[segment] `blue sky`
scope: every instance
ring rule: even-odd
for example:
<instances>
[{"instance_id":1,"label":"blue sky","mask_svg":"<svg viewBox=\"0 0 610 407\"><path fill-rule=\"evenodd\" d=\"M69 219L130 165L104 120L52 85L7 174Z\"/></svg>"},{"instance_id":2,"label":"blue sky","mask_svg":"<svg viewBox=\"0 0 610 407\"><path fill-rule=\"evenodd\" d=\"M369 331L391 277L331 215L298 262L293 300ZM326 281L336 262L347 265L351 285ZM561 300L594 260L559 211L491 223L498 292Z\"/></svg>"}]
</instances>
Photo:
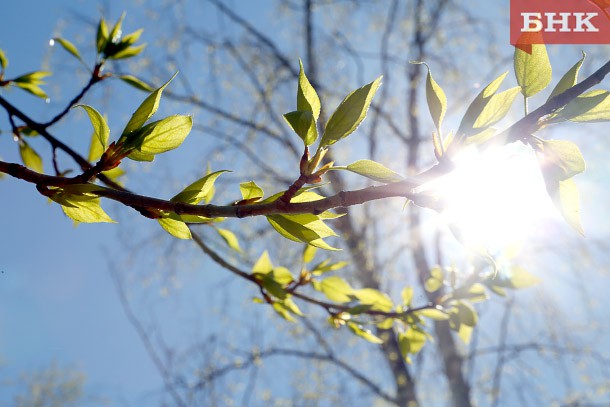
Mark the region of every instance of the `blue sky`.
<instances>
[{"instance_id":1,"label":"blue sky","mask_svg":"<svg viewBox=\"0 0 610 407\"><path fill-rule=\"evenodd\" d=\"M73 367L87 373L87 389L90 394L125 400L125 405L139 405L162 386L162 382L134 329L127 320L108 272L109 261L117 247L117 226L108 224L82 225L75 227L63 215L58 206L48 204L31 185L7 177L0 182L3 200L0 209L0 350L0 382L14 379L23 372L46 368L54 361L65 367ZM96 2L81 0L31 1L11 1L2 7L0 18L0 48L4 50L9 60L8 76L39 69L50 54L64 52L59 47L49 48L49 40L58 32L68 32L67 38L88 43L91 32L78 32L82 26L74 26L74 10L97 21L101 8ZM593 166L581 185L589 194L584 195L584 205L595 210L584 213L585 226L594 237L607 236L608 222L606 215L600 219L591 213L604 213L608 206L607 195L597 195L591 186L593 182L602 181L608 170L607 166ZM65 92L48 104L18 91L6 94L25 110L48 117L64 107ZM146 24L146 10L133 4L126 6L117 1L106 1L110 21L115 20L123 9L127 7L126 31L130 31ZM264 6L256 7L249 1L234 1L240 14L253 17L258 25L265 28ZM3 133L0 137L0 157L8 161L19 162L16 146L9 135ZM16 389L8 386L9 391L0 388L0 405L9 405ZM578 50L572 46L568 58L557 58L560 63L570 66ZM122 100L110 102L125 107L126 112L135 107L135 100ZM600 154L598 145L587 146L586 157ZM226 274L221 277L200 277L219 284L226 284ZM142 220L132 221L122 215L120 220L135 228ZM0 116L0 130L9 130L6 117ZM118 125L125 116L116 113L110 118ZM74 124L87 133L87 123L81 120ZM193 12L189 17L204 22L206 17ZM217 270L206 262L205 271L212 275ZM554 293L558 297L571 294L564 288ZM174 168L178 173L192 171L192 168ZM154 36L145 34L145 40L154 44ZM58 73L58 81L66 80L67 74ZM254 293L246 291L240 304ZM78 88L81 84L76 80L68 85ZM70 141L83 144L69 133ZM146 188L153 190L156 186L152 181ZM234 286L243 290L242 285L233 281ZM211 299L197 299L203 304ZM66 129L59 126L57 133ZM133 94L139 98L144 94Z\"/></svg>"}]
</instances>

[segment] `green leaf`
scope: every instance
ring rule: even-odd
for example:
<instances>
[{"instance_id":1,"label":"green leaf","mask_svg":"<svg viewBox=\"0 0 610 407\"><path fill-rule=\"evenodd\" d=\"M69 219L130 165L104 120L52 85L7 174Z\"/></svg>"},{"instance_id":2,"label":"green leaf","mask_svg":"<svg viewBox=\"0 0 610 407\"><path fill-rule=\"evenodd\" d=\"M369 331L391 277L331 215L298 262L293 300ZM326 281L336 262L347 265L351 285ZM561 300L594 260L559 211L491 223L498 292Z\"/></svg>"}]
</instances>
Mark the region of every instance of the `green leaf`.
<instances>
[{"instance_id":1,"label":"green leaf","mask_svg":"<svg viewBox=\"0 0 610 407\"><path fill-rule=\"evenodd\" d=\"M447 99L443 90L433 78L430 70L427 64L425 64L428 71L426 83L426 97L429 110L437 130L438 134L442 134L441 127L444 116L446 112L447 104Z\"/></svg>"},{"instance_id":2,"label":"green leaf","mask_svg":"<svg viewBox=\"0 0 610 407\"><path fill-rule=\"evenodd\" d=\"M540 92L548 86L552 78L552 69L546 49L545 44L532 44L532 53L530 54L516 47L514 57L514 66L516 78L522 93L526 97L530 97Z\"/></svg>"},{"instance_id":3,"label":"green leaf","mask_svg":"<svg viewBox=\"0 0 610 407\"><path fill-rule=\"evenodd\" d=\"M476 326L478 319L478 315L476 311L473 306L469 303L464 301L458 301L457 305L456 305L460 322L462 324L472 327Z\"/></svg>"},{"instance_id":4,"label":"green leaf","mask_svg":"<svg viewBox=\"0 0 610 407\"><path fill-rule=\"evenodd\" d=\"M273 265L270 259L267 251L265 250L254 265L252 269L252 273L267 274L273 271Z\"/></svg>"},{"instance_id":5,"label":"green leaf","mask_svg":"<svg viewBox=\"0 0 610 407\"><path fill-rule=\"evenodd\" d=\"M271 274L274 280L282 285L285 285L290 283L290 282L294 281L294 278L288 269L280 266L281 267L275 267L272 272Z\"/></svg>"},{"instance_id":6,"label":"green leaf","mask_svg":"<svg viewBox=\"0 0 610 407\"><path fill-rule=\"evenodd\" d=\"M34 149L29 146L30 145L23 140L19 145L19 149L21 158L24 165L29 168L39 173L44 173L44 171L42 159Z\"/></svg>"},{"instance_id":7,"label":"green leaf","mask_svg":"<svg viewBox=\"0 0 610 407\"><path fill-rule=\"evenodd\" d=\"M286 308L287 309L292 313L299 316L305 316L294 301L290 298L286 298L282 303Z\"/></svg>"},{"instance_id":8,"label":"green leaf","mask_svg":"<svg viewBox=\"0 0 610 407\"><path fill-rule=\"evenodd\" d=\"M143 51L147 44L143 44L134 47L130 47L118 52L114 53L114 54L109 56L110 59L116 59L114 60L125 59L130 58L138 55Z\"/></svg>"},{"instance_id":9,"label":"green leaf","mask_svg":"<svg viewBox=\"0 0 610 407\"><path fill-rule=\"evenodd\" d=\"M352 332L356 335L370 342L376 344L380 344L384 342L380 338L373 334L368 330L363 328L359 325L353 322L349 321L347 325Z\"/></svg>"},{"instance_id":10,"label":"green leaf","mask_svg":"<svg viewBox=\"0 0 610 407\"><path fill-rule=\"evenodd\" d=\"M13 78L13 82L18 86L18 84L26 84L37 85L44 84L43 78L51 75L51 73L47 71L35 71L20 76L14 79Z\"/></svg>"},{"instance_id":11,"label":"green leaf","mask_svg":"<svg viewBox=\"0 0 610 407\"><path fill-rule=\"evenodd\" d=\"M137 109L133 114L122 134L121 138L141 128L158 109L161 96L163 91L168 84L176 77L177 73L175 73L170 80L150 94Z\"/></svg>"},{"instance_id":12,"label":"green leaf","mask_svg":"<svg viewBox=\"0 0 610 407\"><path fill-rule=\"evenodd\" d=\"M365 117L372 100L381 83L382 76L374 81L350 93L341 103L329 119L320 142L319 148L331 145L346 137L356 130Z\"/></svg>"},{"instance_id":13,"label":"green leaf","mask_svg":"<svg viewBox=\"0 0 610 407\"><path fill-rule=\"evenodd\" d=\"M243 200L259 200L263 198L264 194L264 190L253 181L248 182L240 183L240 190Z\"/></svg>"},{"instance_id":14,"label":"green leaf","mask_svg":"<svg viewBox=\"0 0 610 407\"><path fill-rule=\"evenodd\" d=\"M561 79L555 87L547 100L549 100L553 97L562 93L574 86L578 80L578 74L581 67L586 57L586 54L583 50L582 54L582 58L573 66L571 68Z\"/></svg>"},{"instance_id":15,"label":"green leaf","mask_svg":"<svg viewBox=\"0 0 610 407\"><path fill-rule=\"evenodd\" d=\"M336 236L335 232L322 221L318 216L311 214L300 214L296 215L271 215L267 216L268 221L278 233L290 240L308 243L314 246L328 250L338 250L325 243L322 239L331 236Z\"/></svg>"},{"instance_id":16,"label":"green leaf","mask_svg":"<svg viewBox=\"0 0 610 407\"><path fill-rule=\"evenodd\" d=\"M352 296L354 291L350 285L343 279L337 276L332 276L326 278L319 282L316 288L314 284L314 288L321 292L329 299L334 302L341 303L346 303L352 301Z\"/></svg>"},{"instance_id":17,"label":"green leaf","mask_svg":"<svg viewBox=\"0 0 610 407\"><path fill-rule=\"evenodd\" d=\"M541 280L521 267L512 267L510 273L508 282L511 288L516 289L528 287L538 284Z\"/></svg>"},{"instance_id":18,"label":"green leaf","mask_svg":"<svg viewBox=\"0 0 610 407\"><path fill-rule=\"evenodd\" d=\"M303 141L305 146L309 146L315 142L318 136L316 124L313 114L309 111L294 111L283 115L285 120L293 130Z\"/></svg>"},{"instance_id":19,"label":"green leaf","mask_svg":"<svg viewBox=\"0 0 610 407\"><path fill-rule=\"evenodd\" d=\"M289 310L283 303L278 301L278 302L273 302L272 307L281 317L290 322L296 322L296 319L290 314Z\"/></svg>"},{"instance_id":20,"label":"green leaf","mask_svg":"<svg viewBox=\"0 0 610 407\"><path fill-rule=\"evenodd\" d=\"M59 37L56 37L52 39L57 42L68 52L78 59L78 60L82 61L82 59L77 48L74 44L67 40Z\"/></svg>"},{"instance_id":21,"label":"green leaf","mask_svg":"<svg viewBox=\"0 0 610 407\"><path fill-rule=\"evenodd\" d=\"M501 85L508 73L507 71L495 79L482 90L470 104L459 126L457 134L458 136L462 135L467 137L479 132L481 130L474 130L474 124L477 120L489 102L491 98L497 91Z\"/></svg>"},{"instance_id":22,"label":"green leaf","mask_svg":"<svg viewBox=\"0 0 610 407\"><path fill-rule=\"evenodd\" d=\"M439 321L442 320L446 320L450 318L449 314L437 306L438 307L432 308L427 308L416 312L417 315L423 317L430 318L430 319Z\"/></svg>"},{"instance_id":23,"label":"green leaf","mask_svg":"<svg viewBox=\"0 0 610 407\"><path fill-rule=\"evenodd\" d=\"M441 268L437 266L438 267L433 267L430 271L430 277L426 280L425 285L425 290L429 292L434 292L439 290L443 286L444 278L444 274Z\"/></svg>"},{"instance_id":24,"label":"green leaf","mask_svg":"<svg viewBox=\"0 0 610 407\"><path fill-rule=\"evenodd\" d=\"M312 113L314 122L318 120L320 112L321 106L320 100L315 90L309 81L304 72L302 61L299 59L300 70L299 75L299 80L297 92L297 111L308 111ZM314 139L312 143L316 140Z\"/></svg>"},{"instance_id":25,"label":"green leaf","mask_svg":"<svg viewBox=\"0 0 610 407\"><path fill-rule=\"evenodd\" d=\"M317 251L317 247L307 244L306 244L303 252L302 259L304 264L311 262L314 258Z\"/></svg>"},{"instance_id":26,"label":"green leaf","mask_svg":"<svg viewBox=\"0 0 610 407\"><path fill-rule=\"evenodd\" d=\"M393 309L394 305L392 301L388 295L378 290L370 288L365 288L361 289L355 290L354 289L353 294L359 301L362 304L371 306L373 310L377 310L387 312L389 312Z\"/></svg>"},{"instance_id":27,"label":"green leaf","mask_svg":"<svg viewBox=\"0 0 610 407\"><path fill-rule=\"evenodd\" d=\"M115 223L105 212L100 205L100 198L97 196L89 193L77 194L71 194L62 191L51 196L50 198L61 205L64 213L74 221L84 223L95 223L102 222Z\"/></svg>"},{"instance_id":28,"label":"green leaf","mask_svg":"<svg viewBox=\"0 0 610 407\"><path fill-rule=\"evenodd\" d=\"M330 263L330 259L326 259L318 264L312 268L312 274L318 276L324 273L338 270L346 266L349 262L343 261L334 263Z\"/></svg>"},{"instance_id":29,"label":"green leaf","mask_svg":"<svg viewBox=\"0 0 610 407\"><path fill-rule=\"evenodd\" d=\"M563 108L558 114L559 119L569 120L575 122L601 122L610 120L610 92L603 90L594 90L581 95L574 99Z\"/></svg>"},{"instance_id":30,"label":"green leaf","mask_svg":"<svg viewBox=\"0 0 610 407\"><path fill-rule=\"evenodd\" d=\"M578 189L572 177L562 181L558 181L554 179L549 179L545 177L545 181L547 190L554 203L568 224L573 227L576 231L582 235L584 235L584 231L580 219L580 210Z\"/></svg>"},{"instance_id":31,"label":"green leaf","mask_svg":"<svg viewBox=\"0 0 610 407\"><path fill-rule=\"evenodd\" d=\"M452 294L453 299L466 299L472 302L479 302L488 299L487 293L484 286L479 283L474 283L474 284L456 289Z\"/></svg>"},{"instance_id":32,"label":"green leaf","mask_svg":"<svg viewBox=\"0 0 610 407\"><path fill-rule=\"evenodd\" d=\"M105 120L101 114L96 110L92 107L87 105L77 105L74 107L81 107L85 110L89 117L94 131L94 135L102 146L103 151L106 150L110 133L110 130Z\"/></svg>"},{"instance_id":33,"label":"green leaf","mask_svg":"<svg viewBox=\"0 0 610 407\"><path fill-rule=\"evenodd\" d=\"M97 28L96 41L96 47L98 54L101 54L105 48L108 41L109 33L107 24L104 18L101 18Z\"/></svg>"},{"instance_id":34,"label":"green leaf","mask_svg":"<svg viewBox=\"0 0 610 407\"><path fill-rule=\"evenodd\" d=\"M241 253L242 251L239 245L239 242L235 234L229 230L220 228L214 228L219 235L220 235L230 248L236 251Z\"/></svg>"},{"instance_id":35,"label":"green leaf","mask_svg":"<svg viewBox=\"0 0 610 407\"><path fill-rule=\"evenodd\" d=\"M522 88L519 87L515 87L493 95L488 101L473 125L473 128L478 129L484 129L497 123L507 115L512 105L515 98Z\"/></svg>"},{"instance_id":36,"label":"green leaf","mask_svg":"<svg viewBox=\"0 0 610 407\"><path fill-rule=\"evenodd\" d=\"M575 143L569 141L545 140L536 145L536 149L540 166L545 178L550 180L562 181L572 177L584 171L586 167L585 161L578 147Z\"/></svg>"},{"instance_id":37,"label":"green leaf","mask_svg":"<svg viewBox=\"0 0 610 407\"><path fill-rule=\"evenodd\" d=\"M406 307L410 307L413 297L414 292L412 287L405 287L401 292L401 297L403 306Z\"/></svg>"},{"instance_id":38,"label":"green leaf","mask_svg":"<svg viewBox=\"0 0 610 407\"><path fill-rule=\"evenodd\" d=\"M3 72L5 70L8 65L8 60L3 50L1 48L0 50L0 68Z\"/></svg>"},{"instance_id":39,"label":"green leaf","mask_svg":"<svg viewBox=\"0 0 610 407\"><path fill-rule=\"evenodd\" d=\"M265 290L274 297L282 300L287 298L287 293L283 286L273 278L272 274L264 274L262 275L255 275L262 285Z\"/></svg>"},{"instance_id":40,"label":"green leaf","mask_svg":"<svg viewBox=\"0 0 610 407\"><path fill-rule=\"evenodd\" d=\"M122 76L118 76L118 78L137 89L148 92L152 92L154 90L150 85L138 78L134 76L130 75L120 75Z\"/></svg>"},{"instance_id":41,"label":"green leaf","mask_svg":"<svg viewBox=\"0 0 610 407\"><path fill-rule=\"evenodd\" d=\"M148 153L143 153L135 149L131 151L127 157L135 161L141 161L150 162L154 161L156 155Z\"/></svg>"},{"instance_id":42,"label":"green leaf","mask_svg":"<svg viewBox=\"0 0 610 407\"><path fill-rule=\"evenodd\" d=\"M425 333L418 329L411 327L405 332L400 333L398 338L399 342L399 345L403 358L407 359L409 354L416 354L422 349L425 344L427 338Z\"/></svg>"},{"instance_id":43,"label":"green leaf","mask_svg":"<svg viewBox=\"0 0 610 407\"><path fill-rule=\"evenodd\" d=\"M135 138L129 141L134 145L137 150L145 154L159 154L179 147L191 131L192 127L192 116L175 115L149 124L142 128L140 132L131 133Z\"/></svg>"},{"instance_id":44,"label":"green leaf","mask_svg":"<svg viewBox=\"0 0 610 407\"><path fill-rule=\"evenodd\" d=\"M191 239L192 237L191 233L187 225L183 222L174 219L168 218L162 218L157 220L161 227L174 237L181 239Z\"/></svg>"},{"instance_id":45,"label":"green leaf","mask_svg":"<svg viewBox=\"0 0 610 407\"><path fill-rule=\"evenodd\" d=\"M124 36L121 42L121 44L125 44L130 45L134 44L140 37L142 33L145 30L141 29L139 29L134 32Z\"/></svg>"},{"instance_id":46,"label":"green leaf","mask_svg":"<svg viewBox=\"0 0 610 407\"><path fill-rule=\"evenodd\" d=\"M212 190L216 179L223 173L228 172L227 170L221 170L206 175L188 186L183 190L172 198L171 199L172 202L181 202L191 204L197 204L204 200Z\"/></svg>"},{"instance_id":47,"label":"green leaf","mask_svg":"<svg viewBox=\"0 0 610 407\"><path fill-rule=\"evenodd\" d=\"M122 34L121 28L123 20L125 16L125 12L123 12L119 19L114 26L109 36L109 40L113 43L117 43L119 40Z\"/></svg>"},{"instance_id":48,"label":"green leaf","mask_svg":"<svg viewBox=\"0 0 610 407\"><path fill-rule=\"evenodd\" d=\"M33 95L46 100L48 96L40 87L31 83L26 83L14 82L15 86L16 86L24 90Z\"/></svg>"},{"instance_id":49,"label":"green leaf","mask_svg":"<svg viewBox=\"0 0 610 407\"><path fill-rule=\"evenodd\" d=\"M363 159L348 165L346 169L350 171L366 177L375 181L386 183L398 182L404 179L402 176L380 164L374 161ZM341 167L337 167L335 168L341 169Z\"/></svg>"}]
</instances>

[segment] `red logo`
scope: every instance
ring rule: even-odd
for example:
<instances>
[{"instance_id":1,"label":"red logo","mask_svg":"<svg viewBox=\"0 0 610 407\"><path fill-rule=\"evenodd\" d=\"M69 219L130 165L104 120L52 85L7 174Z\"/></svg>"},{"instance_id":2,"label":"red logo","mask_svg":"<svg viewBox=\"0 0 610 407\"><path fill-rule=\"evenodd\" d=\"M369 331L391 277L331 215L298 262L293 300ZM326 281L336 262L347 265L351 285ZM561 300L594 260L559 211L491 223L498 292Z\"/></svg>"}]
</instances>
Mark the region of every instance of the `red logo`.
<instances>
[{"instance_id":1,"label":"red logo","mask_svg":"<svg viewBox=\"0 0 610 407\"><path fill-rule=\"evenodd\" d=\"M531 44L610 44L610 0L510 0L510 43L527 51L531 48Z\"/></svg>"}]
</instances>

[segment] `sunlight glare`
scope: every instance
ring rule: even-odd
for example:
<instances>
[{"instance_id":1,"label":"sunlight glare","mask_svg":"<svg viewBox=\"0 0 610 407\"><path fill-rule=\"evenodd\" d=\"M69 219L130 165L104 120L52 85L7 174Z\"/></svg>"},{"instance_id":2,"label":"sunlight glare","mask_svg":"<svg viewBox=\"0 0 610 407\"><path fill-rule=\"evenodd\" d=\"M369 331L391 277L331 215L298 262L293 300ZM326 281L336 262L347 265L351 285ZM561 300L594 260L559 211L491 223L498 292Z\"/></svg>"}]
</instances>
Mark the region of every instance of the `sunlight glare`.
<instances>
[{"instance_id":1,"label":"sunlight glare","mask_svg":"<svg viewBox=\"0 0 610 407\"><path fill-rule=\"evenodd\" d=\"M447 199L448 205L442 214L447 223L460 229L464 243L488 247L500 248L522 241L532 232L537 220L555 212L553 204L547 194L542 176L539 169L535 155L530 149L519 143L481 154L475 149L469 149L455 159L456 169L449 174L425 187Z\"/></svg>"}]
</instances>

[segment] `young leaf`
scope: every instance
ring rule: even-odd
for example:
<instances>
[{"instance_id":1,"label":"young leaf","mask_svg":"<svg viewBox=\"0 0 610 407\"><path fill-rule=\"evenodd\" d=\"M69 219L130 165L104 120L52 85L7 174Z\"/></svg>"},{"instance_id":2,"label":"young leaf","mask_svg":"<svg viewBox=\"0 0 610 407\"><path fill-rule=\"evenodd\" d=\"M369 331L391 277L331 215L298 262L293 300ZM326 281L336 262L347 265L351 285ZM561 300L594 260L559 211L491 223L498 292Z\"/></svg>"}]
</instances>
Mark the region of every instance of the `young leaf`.
<instances>
[{"instance_id":1,"label":"young leaf","mask_svg":"<svg viewBox=\"0 0 610 407\"><path fill-rule=\"evenodd\" d=\"M87 105L77 105L74 107L81 107L85 110L89 117L94 130L94 135L102 146L103 151L105 151L107 147L110 130L105 120L101 114L96 110L92 107Z\"/></svg>"},{"instance_id":2,"label":"young leaf","mask_svg":"<svg viewBox=\"0 0 610 407\"><path fill-rule=\"evenodd\" d=\"M484 129L495 124L505 117L509 111L515 98L522 88L518 87L515 87L505 91L495 94L489 99L474 123L472 128L479 129Z\"/></svg>"},{"instance_id":3,"label":"young leaf","mask_svg":"<svg viewBox=\"0 0 610 407\"><path fill-rule=\"evenodd\" d=\"M110 41L114 43L118 42L122 34L121 26L125 16L125 13L123 12L119 19L114 26L109 36Z\"/></svg>"},{"instance_id":4,"label":"young leaf","mask_svg":"<svg viewBox=\"0 0 610 407\"><path fill-rule=\"evenodd\" d=\"M331 145L346 137L356 130L365 117L372 100L381 83L382 76L374 81L350 93L341 103L331 116L327 124L320 142L319 148Z\"/></svg>"},{"instance_id":5,"label":"young leaf","mask_svg":"<svg viewBox=\"0 0 610 407\"><path fill-rule=\"evenodd\" d=\"M458 128L457 135L463 135L467 137L479 132L478 130L474 132L474 125L483 110L489 102L491 98L497 91L507 75L508 71L499 76L483 89L471 103L468 108Z\"/></svg>"},{"instance_id":6,"label":"young leaf","mask_svg":"<svg viewBox=\"0 0 610 407\"><path fill-rule=\"evenodd\" d=\"M273 265L270 259L267 251L265 250L254 265L252 269L252 274L267 274L273 271Z\"/></svg>"},{"instance_id":7,"label":"young leaf","mask_svg":"<svg viewBox=\"0 0 610 407\"><path fill-rule=\"evenodd\" d=\"M417 311L417 315L420 316L432 319L433 320L446 320L450 318L449 314L441 309L442 308L436 307L438 308L426 308L419 311Z\"/></svg>"},{"instance_id":8,"label":"young leaf","mask_svg":"<svg viewBox=\"0 0 610 407\"><path fill-rule=\"evenodd\" d=\"M540 279L519 266L511 268L508 282L511 288L516 289L528 287L538 284L540 281Z\"/></svg>"},{"instance_id":9,"label":"young leaf","mask_svg":"<svg viewBox=\"0 0 610 407\"><path fill-rule=\"evenodd\" d=\"M243 200L255 200L253 199L259 200L263 198L264 192L261 187L257 185L254 181L245 182L240 184L240 190Z\"/></svg>"},{"instance_id":10,"label":"young leaf","mask_svg":"<svg viewBox=\"0 0 610 407\"><path fill-rule=\"evenodd\" d=\"M161 227L174 237L181 239L191 239L192 237L191 233L187 225L183 222L174 219L168 218L161 218L157 220Z\"/></svg>"},{"instance_id":11,"label":"young leaf","mask_svg":"<svg viewBox=\"0 0 610 407\"><path fill-rule=\"evenodd\" d=\"M402 176L380 164L374 161L363 159L348 165L345 169L379 182L386 183L398 182L404 179ZM343 169L340 167L335 167L338 169Z\"/></svg>"},{"instance_id":12,"label":"young leaf","mask_svg":"<svg viewBox=\"0 0 610 407\"><path fill-rule=\"evenodd\" d=\"M170 80L150 94L137 109L133 114L122 134L122 137L141 128L152 115L157 111L162 93L166 86L176 77L177 73L175 73Z\"/></svg>"},{"instance_id":13,"label":"young leaf","mask_svg":"<svg viewBox=\"0 0 610 407\"><path fill-rule=\"evenodd\" d=\"M432 76L428 65L425 66L428 70L426 85L426 97L429 110L437 130L437 134L442 134L441 129L442 122L447 108L447 99L445 93Z\"/></svg>"},{"instance_id":14,"label":"young leaf","mask_svg":"<svg viewBox=\"0 0 610 407\"><path fill-rule=\"evenodd\" d=\"M317 251L317 248L306 243L303 253L302 257L303 263L307 264L313 260Z\"/></svg>"},{"instance_id":15,"label":"young leaf","mask_svg":"<svg viewBox=\"0 0 610 407\"><path fill-rule=\"evenodd\" d=\"M273 279L274 280L282 285L285 285L290 283L295 280L294 279L294 278L288 269L280 266L281 267L275 267L272 272L271 274Z\"/></svg>"},{"instance_id":16,"label":"young leaf","mask_svg":"<svg viewBox=\"0 0 610 407\"><path fill-rule=\"evenodd\" d=\"M281 317L290 322L296 322L296 319L291 315L290 310L284 303L284 302L289 299L285 299L284 301L277 301L272 304L272 307Z\"/></svg>"},{"instance_id":17,"label":"young leaf","mask_svg":"<svg viewBox=\"0 0 610 407\"><path fill-rule=\"evenodd\" d=\"M135 161L141 161L150 162L154 161L156 155L148 153L143 153L135 149L131 151L127 157Z\"/></svg>"},{"instance_id":18,"label":"young leaf","mask_svg":"<svg viewBox=\"0 0 610 407\"><path fill-rule=\"evenodd\" d=\"M116 59L114 60L130 58L138 55L143 51L147 44L141 44L141 45L134 47L129 47L121 51L114 53L108 57L111 59Z\"/></svg>"},{"instance_id":19,"label":"young leaf","mask_svg":"<svg viewBox=\"0 0 610 407\"><path fill-rule=\"evenodd\" d=\"M370 342L375 344L379 344L383 343L383 340L373 334L368 330L364 329L360 326L353 322L349 321L347 325L352 332L356 335Z\"/></svg>"},{"instance_id":20,"label":"young leaf","mask_svg":"<svg viewBox=\"0 0 610 407\"><path fill-rule=\"evenodd\" d=\"M361 289L355 290L354 289L353 294L360 302L362 304L371 306L371 309L380 311L389 312L393 309L394 305L390 297L386 294L378 290L373 289L369 288L365 288Z\"/></svg>"},{"instance_id":21,"label":"young leaf","mask_svg":"<svg viewBox=\"0 0 610 407\"><path fill-rule=\"evenodd\" d=\"M104 18L101 18L97 28L96 43L96 47L98 54L101 54L105 48L108 41L109 34L108 31L108 27L106 22Z\"/></svg>"},{"instance_id":22,"label":"young leaf","mask_svg":"<svg viewBox=\"0 0 610 407\"><path fill-rule=\"evenodd\" d=\"M140 79L134 76L130 75L122 75L118 77L118 78L137 89L148 92L152 92L154 90L151 86Z\"/></svg>"},{"instance_id":23,"label":"young leaf","mask_svg":"<svg viewBox=\"0 0 610 407\"><path fill-rule=\"evenodd\" d=\"M322 221L318 216L311 214L301 214L297 215L271 215L267 216L269 223L283 236L291 240L308 243L317 247L329 250L338 250L325 243L322 239L331 236L336 236L335 232Z\"/></svg>"},{"instance_id":24,"label":"young leaf","mask_svg":"<svg viewBox=\"0 0 610 407\"><path fill-rule=\"evenodd\" d=\"M43 99L48 99L48 95L38 86L32 83L14 82L15 86L16 86L24 90L33 95Z\"/></svg>"},{"instance_id":25,"label":"young leaf","mask_svg":"<svg viewBox=\"0 0 610 407\"><path fill-rule=\"evenodd\" d=\"M427 338L425 333L419 329L417 329L410 327L407 331L399 334L399 346L401 350L402 355L406 358L410 354L416 354L422 349L425 344Z\"/></svg>"},{"instance_id":26,"label":"young leaf","mask_svg":"<svg viewBox=\"0 0 610 407\"><path fill-rule=\"evenodd\" d=\"M573 178L570 178L562 181L558 181L554 179L548 179L544 177L548 193L568 224L573 227L576 231L582 235L584 235L584 231L580 219L580 213L579 196L577 188Z\"/></svg>"},{"instance_id":27,"label":"young leaf","mask_svg":"<svg viewBox=\"0 0 610 407\"><path fill-rule=\"evenodd\" d=\"M172 202L181 202L191 204L197 204L204 200L211 191L214 186L215 181L222 173L229 172L226 170L221 170L206 175L188 186L182 191L171 199Z\"/></svg>"},{"instance_id":28,"label":"young leaf","mask_svg":"<svg viewBox=\"0 0 610 407\"><path fill-rule=\"evenodd\" d=\"M346 303L352 301L351 295L353 294L353 290L351 286L343 279L337 276L332 276L324 279L316 286L313 287L327 296L326 297L332 301L339 303Z\"/></svg>"},{"instance_id":29,"label":"young leaf","mask_svg":"<svg viewBox=\"0 0 610 407\"><path fill-rule=\"evenodd\" d=\"M313 114L309 111L294 111L283 115L285 120L293 130L304 142L305 146L308 146L314 143L318 137L316 123Z\"/></svg>"},{"instance_id":30,"label":"young leaf","mask_svg":"<svg viewBox=\"0 0 610 407\"><path fill-rule=\"evenodd\" d=\"M29 144L22 140L22 141L19 145L19 149L21 158L24 165L29 168L39 173L44 173L42 159L34 149L29 146Z\"/></svg>"},{"instance_id":31,"label":"young leaf","mask_svg":"<svg viewBox=\"0 0 610 407\"><path fill-rule=\"evenodd\" d=\"M584 171L586 167L584 159L578 147L575 143L569 141L549 140L544 140L537 148L538 157L542 171L544 175L545 179L562 181L572 177Z\"/></svg>"},{"instance_id":32,"label":"young leaf","mask_svg":"<svg viewBox=\"0 0 610 407\"><path fill-rule=\"evenodd\" d=\"M405 287L401 292L401 297L403 306L406 307L410 307L413 297L413 288L411 287Z\"/></svg>"},{"instance_id":33,"label":"young leaf","mask_svg":"<svg viewBox=\"0 0 610 407\"><path fill-rule=\"evenodd\" d=\"M547 87L552 78L552 69L546 49L545 44L532 44L532 54L528 53L516 47L514 55L514 66L516 78L522 93L526 97L531 97Z\"/></svg>"},{"instance_id":34,"label":"young leaf","mask_svg":"<svg viewBox=\"0 0 610 407\"><path fill-rule=\"evenodd\" d=\"M74 221L84 223L95 223L102 222L115 223L105 212L100 205L100 198L94 195L88 193L78 194L72 194L61 192L50 197L51 199L60 204L64 213Z\"/></svg>"},{"instance_id":35,"label":"young leaf","mask_svg":"<svg viewBox=\"0 0 610 407\"><path fill-rule=\"evenodd\" d=\"M240 253L242 252L242 251L239 245L239 242L235 234L229 230L225 229L218 228L214 228L219 235L220 235L230 248Z\"/></svg>"},{"instance_id":36,"label":"young leaf","mask_svg":"<svg viewBox=\"0 0 610 407\"><path fill-rule=\"evenodd\" d=\"M297 93L297 111L308 111L312 113L314 122L318 120L321 108L321 104L318 95L306 76L304 72L302 61L299 59L300 70L299 75L299 81Z\"/></svg>"},{"instance_id":37,"label":"young leaf","mask_svg":"<svg viewBox=\"0 0 610 407\"><path fill-rule=\"evenodd\" d=\"M3 50L1 48L0 50L0 70L3 71L5 70L8 65L8 60Z\"/></svg>"},{"instance_id":38,"label":"young leaf","mask_svg":"<svg viewBox=\"0 0 610 407\"><path fill-rule=\"evenodd\" d=\"M59 43L64 49L75 57L79 60L82 61L82 59L79 53L77 48L74 44L67 40L59 37L53 38L54 41L59 42Z\"/></svg>"},{"instance_id":39,"label":"young leaf","mask_svg":"<svg viewBox=\"0 0 610 407\"><path fill-rule=\"evenodd\" d=\"M146 125L141 132L131 133L133 135L137 133L139 136L132 141L135 145L136 149L141 152L147 154L159 154L179 147L191 131L192 127L192 116L175 115Z\"/></svg>"},{"instance_id":40,"label":"young leaf","mask_svg":"<svg viewBox=\"0 0 610 407\"><path fill-rule=\"evenodd\" d=\"M583 50L582 54L582 58L573 66L571 68L561 79L555 87L547 100L549 100L553 97L560 94L574 86L578 80L578 74L581 67L586 57L586 54Z\"/></svg>"},{"instance_id":41,"label":"young leaf","mask_svg":"<svg viewBox=\"0 0 610 407\"><path fill-rule=\"evenodd\" d=\"M610 120L610 92L603 90L594 90L581 95L574 99L563 108L558 114L559 117L563 119L575 122L601 122Z\"/></svg>"}]
</instances>

